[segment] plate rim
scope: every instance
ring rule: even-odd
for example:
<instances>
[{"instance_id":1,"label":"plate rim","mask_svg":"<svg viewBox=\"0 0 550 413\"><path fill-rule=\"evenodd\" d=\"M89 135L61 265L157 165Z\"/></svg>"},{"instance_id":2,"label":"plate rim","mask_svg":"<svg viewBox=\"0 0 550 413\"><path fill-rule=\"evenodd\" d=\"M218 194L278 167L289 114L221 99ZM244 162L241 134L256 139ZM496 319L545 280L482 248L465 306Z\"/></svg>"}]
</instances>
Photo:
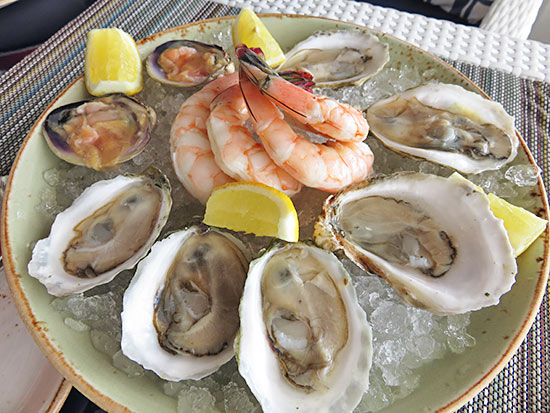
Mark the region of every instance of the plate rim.
<instances>
[{"instance_id":1,"label":"plate rim","mask_svg":"<svg viewBox=\"0 0 550 413\"><path fill-rule=\"evenodd\" d=\"M67 385L72 385L94 402L110 411L130 411L129 409L105 395L85 380L83 375L79 374L63 359L63 355L57 351L46 334L47 330L37 322L19 280L23 276L15 271L15 265L8 237L8 202L12 189L12 180L21 156L31 137L45 116L65 93L84 77L83 73L62 90L50 103L37 119L26 136L12 165L4 197L1 220L2 227L0 237L7 283L19 313L28 330L39 347L48 359L65 378ZM545 294L550 268L550 225L544 230L544 261L541 266L536 287L526 316L518 332L510 341L505 352L484 376L458 396L437 410L437 412L449 412L457 410L471 400L489 384L505 366L516 352L527 335L535 319ZM359 29L366 29L383 37L389 38L433 59L458 75L487 99L491 98L469 78L446 62L431 53L393 35L355 23L319 16L279 13L258 13L260 18L292 18L318 20L323 20L342 24L348 27L352 26ZM213 24L217 22L236 19L238 15L233 15L206 19L167 29L151 35L137 41L138 46L171 32L182 31L190 27ZM547 194L540 175L537 182L545 214L547 221L549 217L549 207ZM516 128L516 133L530 163L536 166L534 158L526 142ZM65 399L59 401L61 407Z\"/></svg>"}]
</instances>

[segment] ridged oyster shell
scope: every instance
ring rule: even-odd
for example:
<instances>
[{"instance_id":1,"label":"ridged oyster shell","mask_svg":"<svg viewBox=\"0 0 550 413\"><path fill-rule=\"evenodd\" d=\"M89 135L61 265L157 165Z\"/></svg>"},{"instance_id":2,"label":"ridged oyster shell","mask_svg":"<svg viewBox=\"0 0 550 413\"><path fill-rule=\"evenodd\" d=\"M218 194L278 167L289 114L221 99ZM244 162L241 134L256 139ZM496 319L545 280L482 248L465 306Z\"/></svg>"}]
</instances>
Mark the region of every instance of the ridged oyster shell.
<instances>
[{"instance_id":1,"label":"ridged oyster shell","mask_svg":"<svg viewBox=\"0 0 550 413\"><path fill-rule=\"evenodd\" d=\"M438 314L459 314L497 304L503 294L509 291L515 280L517 266L503 222L492 214L487 197L468 181L458 178L447 178L417 173L400 173L372 180L350 188L326 200L323 213L315 225L314 241L322 247L333 251L342 249L349 258L366 271L371 271L385 278L405 302Z\"/></svg>"},{"instance_id":2,"label":"ridged oyster shell","mask_svg":"<svg viewBox=\"0 0 550 413\"><path fill-rule=\"evenodd\" d=\"M315 33L297 44L285 54L286 59L276 70L281 71L306 71L312 74L317 87L328 87L335 88L348 85L359 86L380 71L389 60L388 45L382 42L375 36L365 31L359 30L339 30L335 31L323 31Z\"/></svg>"},{"instance_id":3,"label":"ridged oyster shell","mask_svg":"<svg viewBox=\"0 0 550 413\"><path fill-rule=\"evenodd\" d=\"M372 334L364 312L357 302L355 291L348 273L333 254L306 243L276 244L263 255L251 263L240 308L241 329L235 346L240 373L260 403L264 412L348 412L355 408L367 388L372 356Z\"/></svg>"},{"instance_id":4,"label":"ridged oyster shell","mask_svg":"<svg viewBox=\"0 0 550 413\"><path fill-rule=\"evenodd\" d=\"M56 296L62 296L85 291L95 286L109 282L121 271L132 268L149 250L167 221L171 206L170 186L166 177L157 168L150 168L141 175L127 176L119 176L113 179L96 182L85 190L66 210L56 216L48 237L38 241L34 247L31 260L28 265L29 274L45 285L49 293Z\"/></svg>"},{"instance_id":5,"label":"ridged oyster shell","mask_svg":"<svg viewBox=\"0 0 550 413\"><path fill-rule=\"evenodd\" d=\"M372 133L385 145L393 150L444 165L465 173L479 173L486 170L495 170L512 161L517 154L518 139L514 127L514 119L506 113L501 104L487 99L480 95L453 84L427 83L375 103L367 109L366 116Z\"/></svg>"},{"instance_id":6,"label":"ridged oyster shell","mask_svg":"<svg viewBox=\"0 0 550 413\"><path fill-rule=\"evenodd\" d=\"M228 233L208 229L202 225L193 227L173 233L153 246L149 255L141 261L135 275L125 293L123 300L121 349L125 355L166 380L200 379L213 372L234 356L233 342L239 327L238 308L248 268L248 262L243 245Z\"/></svg>"}]
</instances>

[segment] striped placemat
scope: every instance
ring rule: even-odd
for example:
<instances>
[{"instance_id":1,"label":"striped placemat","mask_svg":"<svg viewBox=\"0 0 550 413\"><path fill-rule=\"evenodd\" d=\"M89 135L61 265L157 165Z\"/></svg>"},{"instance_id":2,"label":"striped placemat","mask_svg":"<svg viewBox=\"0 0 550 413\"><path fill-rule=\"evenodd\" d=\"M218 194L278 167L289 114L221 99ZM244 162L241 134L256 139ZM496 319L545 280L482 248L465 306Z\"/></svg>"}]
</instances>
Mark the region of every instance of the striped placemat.
<instances>
[{"instance_id":1,"label":"striped placemat","mask_svg":"<svg viewBox=\"0 0 550 413\"><path fill-rule=\"evenodd\" d=\"M550 350L550 313L549 290L548 286L538 313L528 335L508 364L487 387L459 411L472 413L483 412L550 412L550 360L548 354ZM541 171L546 190L549 194L550 170L549 140L550 136L550 84L543 82L519 78L513 75L468 64L444 59L473 81L493 99L503 104L507 112L515 117L516 127L528 145Z\"/></svg>"},{"instance_id":2,"label":"striped placemat","mask_svg":"<svg viewBox=\"0 0 550 413\"><path fill-rule=\"evenodd\" d=\"M237 14L239 9L214 3L207 0L117 0L98 0L93 6L67 25L34 52L6 73L0 79L0 175L7 175L20 146L33 124L54 97L82 73L86 33L93 28L110 27L119 27L139 39L169 28L208 18ZM495 411L525 412L547 411L550 403L550 362L548 358L550 347L550 320L548 294L546 294L531 331L517 353L499 375L477 396L459 411L464 412ZM464 63L446 60L470 78L494 99L502 103L508 112L515 116L517 128L525 139L542 171L545 183L550 182L550 170L548 149L550 126L548 115L550 108L550 84L519 78L513 75Z\"/></svg>"}]
</instances>

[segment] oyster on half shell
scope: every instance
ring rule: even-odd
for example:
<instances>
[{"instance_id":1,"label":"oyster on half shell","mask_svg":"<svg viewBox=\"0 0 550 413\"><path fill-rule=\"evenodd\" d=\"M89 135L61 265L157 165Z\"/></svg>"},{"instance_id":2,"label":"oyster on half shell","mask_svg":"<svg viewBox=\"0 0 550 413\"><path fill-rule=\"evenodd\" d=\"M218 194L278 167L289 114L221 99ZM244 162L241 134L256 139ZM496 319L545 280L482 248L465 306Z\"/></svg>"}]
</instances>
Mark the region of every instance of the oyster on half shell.
<instances>
[{"instance_id":1,"label":"oyster on half shell","mask_svg":"<svg viewBox=\"0 0 550 413\"><path fill-rule=\"evenodd\" d=\"M239 328L238 308L248 268L248 262L243 245L238 240L227 233L195 226L173 233L153 246L150 254L139 264L135 275L125 293L123 300L121 349L125 355L166 380L177 381L185 379L199 379L213 372L233 357L233 341Z\"/></svg>"},{"instance_id":2,"label":"oyster on half shell","mask_svg":"<svg viewBox=\"0 0 550 413\"><path fill-rule=\"evenodd\" d=\"M515 280L517 266L503 221L495 217L490 208L487 196L465 179L447 178L417 173L401 173L375 179L347 189L339 194L328 198L324 206L324 211L315 225L314 237L317 244L330 250L342 249L349 258L366 271L371 271L385 278L405 302L441 315L464 313L497 304L503 294L509 291Z\"/></svg>"},{"instance_id":3,"label":"oyster on half shell","mask_svg":"<svg viewBox=\"0 0 550 413\"><path fill-rule=\"evenodd\" d=\"M367 109L366 115L371 131L381 142L392 150L424 159L453 168L464 173L479 173L486 170L495 170L512 161L517 154L518 140L514 126L514 119L507 114L500 103L486 99L480 95L453 84L427 83L375 103Z\"/></svg>"},{"instance_id":4,"label":"oyster on half shell","mask_svg":"<svg viewBox=\"0 0 550 413\"><path fill-rule=\"evenodd\" d=\"M333 254L308 244L297 243L284 245L275 245L262 256L251 263L240 307L241 329L235 345L239 367L239 371L260 403L264 412L348 412L355 408L367 388L372 355L372 334L364 312L359 305L351 279L338 259Z\"/></svg>"},{"instance_id":5,"label":"oyster on half shell","mask_svg":"<svg viewBox=\"0 0 550 413\"><path fill-rule=\"evenodd\" d=\"M359 86L371 77L378 73L389 60L388 45L380 41L376 36L361 30L339 30L335 31L323 31L315 33L297 44L285 54L286 59L276 70L281 71L305 71L312 74L316 87L328 87L335 88L348 85Z\"/></svg>"},{"instance_id":6,"label":"oyster on half shell","mask_svg":"<svg viewBox=\"0 0 550 413\"><path fill-rule=\"evenodd\" d=\"M121 271L132 268L147 252L156 239L167 220L171 207L170 185L166 177L157 168L150 168L141 175L129 176L119 176L113 179L96 182L85 190L66 210L56 216L48 237L38 241L34 247L31 260L28 265L28 273L46 286L49 293L56 296L62 296L85 291L95 286L109 282Z\"/></svg>"}]
</instances>

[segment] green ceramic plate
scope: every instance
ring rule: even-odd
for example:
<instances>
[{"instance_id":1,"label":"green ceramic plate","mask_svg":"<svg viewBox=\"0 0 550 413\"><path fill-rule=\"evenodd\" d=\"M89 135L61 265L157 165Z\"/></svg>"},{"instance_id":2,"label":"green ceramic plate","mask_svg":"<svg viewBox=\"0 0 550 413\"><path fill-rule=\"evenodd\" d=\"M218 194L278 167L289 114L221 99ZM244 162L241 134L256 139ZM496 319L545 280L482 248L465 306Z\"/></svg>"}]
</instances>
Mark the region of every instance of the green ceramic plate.
<instances>
[{"instance_id":1,"label":"green ceramic plate","mask_svg":"<svg viewBox=\"0 0 550 413\"><path fill-rule=\"evenodd\" d=\"M144 377L130 378L113 367L110 358L93 348L88 334L75 331L64 324L63 317L50 306L52 299L41 284L27 274L26 267L31 255L31 244L49 233L49 224L34 209L40 202L38 195L47 185L43 178L43 172L63 162L52 154L41 135L40 127L45 115L42 115L29 134L22 147L12 169L4 204L2 239L2 250L11 291L25 323L48 358L78 389L100 406L109 411L175 411L176 400L163 394L158 385ZM499 305L472 313L469 331L477 340L476 346L461 354L447 354L445 358L424 366L419 387L409 396L397 402L386 410L392 412L454 410L476 395L502 369L521 343L533 321L544 293L548 275L548 233L547 231L518 259L519 271L515 285L502 299ZM431 69L435 78L441 81L460 84L471 90L478 90L471 82L438 59L414 47L387 35L378 35L390 45L391 57L390 65L399 69L400 65L416 66L421 72ZM351 24L331 20L299 16L265 15L263 20L285 50L317 30L355 27ZM141 42L140 50L144 58L155 46L169 39L180 36L200 40L214 31L226 30L235 17L230 17L196 23L155 35ZM82 77L61 94L51 105L57 106L80 100L87 96ZM539 178L534 209L543 210L548 217L548 207L542 182ZM533 163L533 159L522 140L519 157L525 161Z\"/></svg>"}]
</instances>

